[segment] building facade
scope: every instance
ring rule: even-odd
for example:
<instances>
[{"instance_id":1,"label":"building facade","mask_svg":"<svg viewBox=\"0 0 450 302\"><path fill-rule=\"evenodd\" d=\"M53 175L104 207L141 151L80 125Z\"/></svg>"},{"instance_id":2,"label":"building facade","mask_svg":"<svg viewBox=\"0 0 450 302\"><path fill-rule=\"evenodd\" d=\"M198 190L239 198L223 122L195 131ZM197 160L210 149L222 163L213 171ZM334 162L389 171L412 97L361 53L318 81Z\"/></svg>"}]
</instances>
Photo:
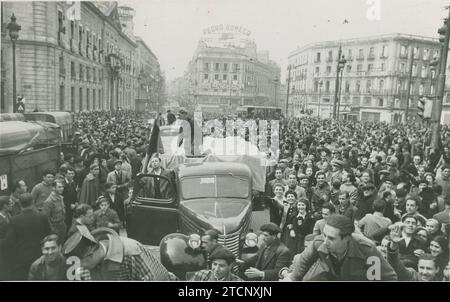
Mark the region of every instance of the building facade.
<instances>
[{"instance_id":1,"label":"building facade","mask_svg":"<svg viewBox=\"0 0 450 302\"><path fill-rule=\"evenodd\" d=\"M7 33L6 24L10 21L10 17L13 13L21 27L16 45L16 80L17 94L25 98L26 111L72 111L107 110L120 108L133 110L138 93L140 68L138 56L138 44L122 30L119 12L116 2L31 2L1 2L2 30L1 61L2 77L1 112L13 112L12 87L12 45Z\"/></svg>"},{"instance_id":2,"label":"building facade","mask_svg":"<svg viewBox=\"0 0 450 302\"><path fill-rule=\"evenodd\" d=\"M414 119L418 118L416 114L418 99L423 96L436 97L437 82L436 69L433 62L439 58L439 43L437 39L401 34L386 35L338 41L324 42L307 45L291 53L288 58L291 71L291 97L294 104L298 103L300 111L311 110L312 114L327 118L332 117L335 97L339 47L346 61L342 71L342 78L338 90L339 107L340 118L367 121L379 121L391 123L404 121L406 108L409 105L409 117ZM407 104L409 84L410 88L409 104ZM293 114L300 114L299 110L294 110Z\"/></svg>"},{"instance_id":3,"label":"building facade","mask_svg":"<svg viewBox=\"0 0 450 302\"><path fill-rule=\"evenodd\" d=\"M137 54L139 65L139 72L138 81L139 83L136 102L144 103L146 108L151 111L159 111L161 105L162 107L160 94L164 91L164 78L161 72L159 63L157 58L151 50L140 37L135 37L137 45Z\"/></svg>"},{"instance_id":4,"label":"building facade","mask_svg":"<svg viewBox=\"0 0 450 302\"><path fill-rule=\"evenodd\" d=\"M200 41L192 59L189 64L187 73L188 93L190 101L197 110L216 112L225 112L232 113L244 106L278 106L280 89L280 67L270 60L267 52L257 53L256 45L254 41L250 39L250 32L240 27L228 25L218 25L205 30L205 35Z\"/></svg>"}]
</instances>

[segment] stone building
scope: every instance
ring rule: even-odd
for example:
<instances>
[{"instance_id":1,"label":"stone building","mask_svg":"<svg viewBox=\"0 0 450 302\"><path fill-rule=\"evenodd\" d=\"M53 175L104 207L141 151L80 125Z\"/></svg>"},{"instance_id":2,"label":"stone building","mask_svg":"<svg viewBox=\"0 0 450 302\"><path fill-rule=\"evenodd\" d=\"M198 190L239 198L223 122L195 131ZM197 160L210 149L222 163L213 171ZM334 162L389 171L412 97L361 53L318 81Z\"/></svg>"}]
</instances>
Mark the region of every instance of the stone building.
<instances>
[{"instance_id":1,"label":"stone building","mask_svg":"<svg viewBox=\"0 0 450 302\"><path fill-rule=\"evenodd\" d=\"M216 112L234 112L245 106L278 106L280 87L280 67L268 58L268 52L257 53L256 44L250 37L250 32L240 27L229 25L218 25L205 30L203 38L199 42L198 46L190 63L187 70L188 94L191 102L198 110Z\"/></svg>"},{"instance_id":2,"label":"stone building","mask_svg":"<svg viewBox=\"0 0 450 302\"><path fill-rule=\"evenodd\" d=\"M123 109L134 109L139 90L140 60L138 54L138 45L128 31L123 31L117 2L86 2L57 2L32 1L28 2L1 2L2 30L1 61L2 79L1 112L13 112L12 89L12 49L6 26L13 13L17 18L17 22L21 27L16 45L16 80L17 94L26 97L26 111L71 111ZM130 19L123 23L130 27Z\"/></svg>"},{"instance_id":3,"label":"stone building","mask_svg":"<svg viewBox=\"0 0 450 302\"><path fill-rule=\"evenodd\" d=\"M340 91L340 104L339 109L341 118L359 120L393 122L399 122L404 120L407 101L409 83L411 83L409 110L410 118L418 118L416 114L418 99L422 96L436 97L437 84L436 70L432 63L434 59L439 58L439 44L437 39L425 37L401 34L385 35L338 41L323 42L307 45L292 52L288 58L291 69L291 96L294 103L301 103L300 109L311 109L313 115L319 115L323 118L332 117L334 102L338 52L340 45L346 62L343 70Z\"/></svg>"}]
</instances>

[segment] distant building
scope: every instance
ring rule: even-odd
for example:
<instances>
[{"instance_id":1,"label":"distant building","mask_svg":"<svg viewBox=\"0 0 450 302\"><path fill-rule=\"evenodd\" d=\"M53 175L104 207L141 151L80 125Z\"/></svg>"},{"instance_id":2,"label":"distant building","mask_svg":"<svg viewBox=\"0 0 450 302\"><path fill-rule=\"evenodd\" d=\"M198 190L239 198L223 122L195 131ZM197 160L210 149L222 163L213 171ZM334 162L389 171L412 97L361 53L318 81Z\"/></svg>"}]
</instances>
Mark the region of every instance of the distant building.
<instances>
[{"instance_id":1,"label":"distant building","mask_svg":"<svg viewBox=\"0 0 450 302\"><path fill-rule=\"evenodd\" d=\"M218 25L209 28L204 31L204 36L200 41L192 59L189 64L187 73L188 93L191 102L198 110L216 112L227 112L232 113L240 109L244 106L279 106L280 80L280 67L274 62L269 60L269 52L262 52L258 56L255 42L250 37L250 32L242 27Z\"/></svg>"},{"instance_id":2,"label":"distant building","mask_svg":"<svg viewBox=\"0 0 450 302\"><path fill-rule=\"evenodd\" d=\"M342 54L347 62L344 68L343 73L340 96L340 118L367 121L381 121L391 123L403 121L407 102L408 81L411 77L410 118L417 118L417 105L419 97L424 96L436 97L437 80L435 67L430 65L434 58L439 58L439 43L437 39L425 37L401 34L385 35L338 41L321 42L307 45L292 52L288 57L291 68L291 95L293 103L300 103L300 110L305 108L313 110L313 115L319 114L323 118L332 117L334 100L338 53L339 46L342 45Z\"/></svg>"}]
</instances>

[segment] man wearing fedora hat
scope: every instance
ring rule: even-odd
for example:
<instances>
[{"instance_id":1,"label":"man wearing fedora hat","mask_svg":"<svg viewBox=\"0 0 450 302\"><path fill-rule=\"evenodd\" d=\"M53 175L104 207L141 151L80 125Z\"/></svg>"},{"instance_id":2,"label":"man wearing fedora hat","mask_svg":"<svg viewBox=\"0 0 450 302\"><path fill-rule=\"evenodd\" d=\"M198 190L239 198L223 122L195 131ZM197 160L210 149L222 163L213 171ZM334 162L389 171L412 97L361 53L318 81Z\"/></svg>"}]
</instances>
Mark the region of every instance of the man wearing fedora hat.
<instances>
[{"instance_id":1,"label":"man wearing fedora hat","mask_svg":"<svg viewBox=\"0 0 450 302\"><path fill-rule=\"evenodd\" d=\"M169 273L157 258L154 257L148 249L138 242L129 238L119 236L114 230L107 228L100 228L96 229L91 232L84 226L77 226L78 231L73 234L65 243L62 250L64 255L69 256L75 256L80 258L80 267L77 272L81 280L85 281L94 280L105 280L125 281L129 280L140 281L166 281L173 280L173 275Z\"/></svg>"}]
</instances>

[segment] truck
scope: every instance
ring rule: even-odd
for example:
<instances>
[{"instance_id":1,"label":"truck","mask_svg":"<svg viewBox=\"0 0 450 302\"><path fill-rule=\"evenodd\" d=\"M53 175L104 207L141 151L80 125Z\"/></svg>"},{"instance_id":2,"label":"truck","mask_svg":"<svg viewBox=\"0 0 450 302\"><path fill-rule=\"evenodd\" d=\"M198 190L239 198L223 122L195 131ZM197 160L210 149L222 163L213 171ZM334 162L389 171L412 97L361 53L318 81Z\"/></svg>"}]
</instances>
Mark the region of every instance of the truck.
<instances>
[{"instance_id":1,"label":"truck","mask_svg":"<svg viewBox=\"0 0 450 302\"><path fill-rule=\"evenodd\" d=\"M246 155L223 155L211 154L200 157L187 157L176 153L162 160L165 165L174 168L160 175L142 173L137 175L129 199L126 203L126 230L129 237L148 245L160 245L160 258L165 267L180 278L185 279L188 273L204 268L206 264L206 256L201 247L201 234L210 229L219 230L219 243L225 246L238 258L247 259L257 252L258 236L249 229L251 220L255 189L263 190L265 181L259 177L264 174L265 168L261 166L258 157ZM160 198L155 198L154 187L159 182ZM174 135L168 131L167 135Z\"/></svg>"},{"instance_id":2,"label":"truck","mask_svg":"<svg viewBox=\"0 0 450 302\"><path fill-rule=\"evenodd\" d=\"M19 179L23 180L29 185L34 185L42 180L42 174L44 170L49 169L57 170L60 157L60 152L61 130L57 125L44 123L43 125L19 121L5 121L0 123L0 195L9 195L11 186L14 181Z\"/></svg>"}]
</instances>

